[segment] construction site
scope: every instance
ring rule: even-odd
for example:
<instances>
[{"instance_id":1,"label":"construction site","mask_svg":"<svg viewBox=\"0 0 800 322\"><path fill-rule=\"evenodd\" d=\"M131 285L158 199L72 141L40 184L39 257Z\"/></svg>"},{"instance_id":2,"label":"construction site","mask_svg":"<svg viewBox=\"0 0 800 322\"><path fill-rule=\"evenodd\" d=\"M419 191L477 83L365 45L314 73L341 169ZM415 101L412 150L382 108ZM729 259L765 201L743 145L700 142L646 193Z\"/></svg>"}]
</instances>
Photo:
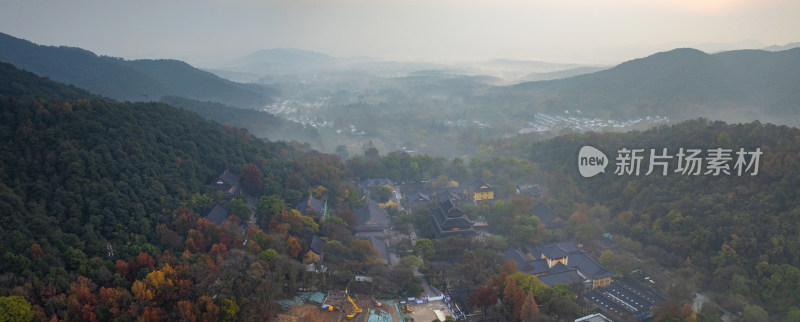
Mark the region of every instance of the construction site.
<instances>
[{"instance_id":1,"label":"construction site","mask_svg":"<svg viewBox=\"0 0 800 322\"><path fill-rule=\"evenodd\" d=\"M339 321L380 322L401 321L405 318L400 314L394 300L380 300L367 296L349 295L345 292L337 291L330 291L326 293L318 292L302 292L293 300L285 300L278 302L285 311L277 316L279 321ZM411 320L409 317L404 320Z\"/></svg>"},{"instance_id":2,"label":"construction site","mask_svg":"<svg viewBox=\"0 0 800 322\"><path fill-rule=\"evenodd\" d=\"M326 293L320 292L301 292L292 300L278 301L284 312L277 315L278 321L294 322L319 321L347 321L370 322L412 321L423 321L442 320L451 315L442 301L435 301L418 303L414 301L410 301L394 299L377 299L367 295L357 295L339 291L330 291Z\"/></svg>"}]
</instances>

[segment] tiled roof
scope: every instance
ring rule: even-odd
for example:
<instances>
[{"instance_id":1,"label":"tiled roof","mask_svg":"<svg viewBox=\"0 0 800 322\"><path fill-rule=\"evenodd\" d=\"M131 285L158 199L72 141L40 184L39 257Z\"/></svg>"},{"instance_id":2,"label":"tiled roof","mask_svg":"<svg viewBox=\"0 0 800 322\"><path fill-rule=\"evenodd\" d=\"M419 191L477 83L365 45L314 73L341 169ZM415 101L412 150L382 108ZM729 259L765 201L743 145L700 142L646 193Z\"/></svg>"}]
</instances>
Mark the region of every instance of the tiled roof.
<instances>
[{"instance_id":1,"label":"tiled roof","mask_svg":"<svg viewBox=\"0 0 800 322\"><path fill-rule=\"evenodd\" d=\"M562 272L540 276L539 275L538 279L550 287L556 284L561 284L570 285L581 284L587 282L574 270L570 270Z\"/></svg>"},{"instance_id":2,"label":"tiled roof","mask_svg":"<svg viewBox=\"0 0 800 322\"><path fill-rule=\"evenodd\" d=\"M570 270L570 268L569 268L560 262L559 262L554 265L554 266L550 268L550 273L552 274L565 272Z\"/></svg>"},{"instance_id":3,"label":"tiled roof","mask_svg":"<svg viewBox=\"0 0 800 322\"><path fill-rule=\"evenodd\" d=\"M322 254L322 240L319 236L319 235L314 234L312 236L309 248L311 250L315 253L318 254Z\"/></svg>"},{"instance_id":4,"label":"tiled roof","mask_svg":"<svg viewBox=\"0 0 800 322\"><path fill-rule=\"evenodd\" d=\"M493 187L487 183L479 179L477 179L468 185L469 190L473 192L479 192L494 191ZM486 188L481 188L484 187Z\"/></svg>"},{"instance_id":5,"label":"tiled roof","mask_svg":"<svg viewBox=\"0 0 800 322\"><path fill-rule=\"evenodd\" d=\"M231 172L226 169L219 177L207 186L215 190L221 190L224 192L222 196L226 199L231 199L236 196L238 196L242 188L240 182L241 176Z\"/></svg>"},{"instance_id":6,"label":"tiled roof","mask_svg":"<svg viewBox=\"0 0 800 322\"><path fill-rule=\"evenodd\" d=\"M353 210L356 216L358 222L358 226L381 226L385 227L388 226L388 215L385 209L381 208L377 205L377 202L369 198L365 198L366 206L362 208L356 209Z\"/></svg>"},{"instance_id":7,"label":"tiled roof","mask_svg":"<svg viewBox=\"0 0 800 322\"><path fill-rule=\"evenodd\" d=\"M301 202L296 209L304 215L309 215L307 210L310 209L322 216L325 212L326 200L322 199L317 199L312 196L309 193L309 197Z\"/></svg>"},{"instance_id":8,"label":"tiled roof","mask_svg":"<svg viewBox=\"0 0 800 322\"><path fill-rule=\"evenodd\" d=\"M464 188L454 187L445 187L441 189L434 192L439 200L450 199L461 200L464 192Z\"/></svg>"},{"instance_id":9,"label":"tiled roof","mask_svg":"<svg viewBox=\"0 0 800 322\"><path fill-rule=\"evenodd\" d=\"M446 216L451 218L454 217L461 217L465 215L464 211L460 209L454 201L449 199L439 202L439 208Z\"/></svg>"},{"instance_id":10,"label":"tiled roof","mask_svg":"<svg viewBox=\"0 0 800 322\"><path fill-rule=\"evenodd\" d=\"M225 204L218 204L213 207L205 217L207 219L211 222L216 223L214 224L220 225L226 220L229 215L229 212L227 208L227 203Z\"/></svg>"},{"instance_id":11,"label":"tiled roof","mask_svg":"<svg viewBox=\"0 0 800 322\"><path fill-rule=\"evenodd\" d=\"M502 253L508 258L514 260L517 264L519 270L529 274L540 275L540 280L552 283L562 283L557 279L564 279L567 272L572 272L579 276L584 276L591 279L600 279L612 277L613 273L607 270L593 258L585 253L572 241L568 241L533 247L529 246L522 248L511 248L507 249ZM551 259L566 258L567 264L557 263L549 268L547 261L541 258L541 253ZM527 252L537 259L529 260Z\"/></svg>"},{"instance_id":12,"label":"tiled roof","mask_svg":"<svg viewBox=\"0 0 800 322\"><path fill-rule=\"evenodd\" d=\"M517 270L523 271L528 269L528 263L529 259L527 257L521 250L511 247L503 251L504 256L508 259L514 260L517 264Z\"/></svg>"},{"instance_id":13,"label":"tiled roof","mask_svg":"<svg viewBox=\"0 0 800 322\"><path fill-rule=\"evenodd\" d=\"M581 271L581 272L594 279L598 279L608 277L610 277L614 274L603 267L593 258L583 253L577 253L579 254L570 255L568 259L568 266L571 268L575 268Z\"/></svg>"},{"instance_id":14,"label":"tiled roof","mask_svg":"<svg viewBox=\"0 0 800 322\"><path fill-rule=\"evenodd\" d=\"M567 257L568 253L562 249L557 246L557 244L547 244L549 245L538 246L535 248L536 252L533 255L540 259L542 255L550 259L554 259Z\"/></svg>"},{"instance_id":15,"label":"tiled roof","mask_svg":"<svg viewBox=\"0 0 800 322\"><path fill-rule=\"evenodd\" d=\"M445 238L449 236L473 236L477 234L471 227L466 227L459 230L452 231L444 229L451 229L447 228L443 229L436 221L435 216L431 216L430 219L432 228L435 238Z\"/></svg>"},{"instance_id":16,"label":"tiled roof","mask_svg":"<svg viewBox=\"0 0 800 322\"><path fill-rule=\"evenodd\" d=\"M430 197L422 192L418 192L415 194L411 196L413 197L409 198L409 202L412 204L421 203L429 203L430 201Z\"/></svg>"},{"instance_id":17,"label":"tiled roof","mask_svg":"<svg viewBox=\"0 0 800 322\"><path fill-rule=\"evenodd\" d=\"M523 271L527 274L538 275L543 274L547 274L551 271L546 260L542 260L540 259L538 260L534 260L527 263L529 268L528 269Z\"/></svg>"},{"instance_id":18,"label":"tiled roof","mask_svg":"<svg viewBox=\"0 0 800 322\"><path fill-rule=\"evenodd\" d=\"M391 258L390 256L387 241L373 237L369 237L368 240L373 248L378 252L378 256L385 261L387 265L391 265Z\"/></svg>"},{"instance_id":19,"label":"tiled roof","mask_svg":"<svg viewBox=\"0 0 800 322\"><path fill-rule=\"evenodd\" d=\"M563 242L559 242L555 244L564 251L569 254L576 254L582 251L581 250L577 245L576 245L574 241L567 241Z\"/></svg>"},{"instance_id":20,"label":"tiled roof","mask_svg":"<svg viewBox=\"0 0 800 322\"><path fill-rule=\"evenodd\" d=\"M444 230L449 230L454 228L458 228L463 229L471 228L474 223L464 216L453 217L447 216L440 210L434 212L433 217L435 220L436 224Z\"/></svg>"},{"instance_id":21,"label":"tiled roof","mask_svg":"<svg viewBox=\"0 0 800 322\"><path fill-rule=\"evenodd\" d=\"M226 169L221 175L220 178L226 183L232 186L239 182L241 180L241 176L230 171Z\"/></svg>"},{"instance_id":22,"label":"tiled roof","mask_svg":"<svg viewBox=\"0 0 800 322\"><path fill-rule=\"evenodd\" d=\"M540 219L540 222L544 223L547 228L558 228L563 224L564 220L543 203L539 203L531 212L531 213Z\"/></svg>"}]
</instances>

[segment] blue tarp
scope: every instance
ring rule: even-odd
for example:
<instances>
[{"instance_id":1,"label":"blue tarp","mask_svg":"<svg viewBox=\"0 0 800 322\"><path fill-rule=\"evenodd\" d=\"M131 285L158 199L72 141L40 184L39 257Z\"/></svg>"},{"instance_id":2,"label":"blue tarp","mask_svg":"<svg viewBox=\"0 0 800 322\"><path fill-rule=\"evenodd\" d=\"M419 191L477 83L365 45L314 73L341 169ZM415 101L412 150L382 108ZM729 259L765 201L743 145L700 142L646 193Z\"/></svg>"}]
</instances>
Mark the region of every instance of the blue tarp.
<instances>
[{"instance_id":1,"label":"blue tarp","mask_svg":"<svg viewBox=\"0 0 800 322\"><path fill-rule=\"evenodd\" d=\"M369 309L369 315L368 322L392 322L392 315L389 313L382 310L377 310Z\"/></svg>"},{"instance_id":2,"label":"blue tarp","mask_svg":"<svg viewBox=\"0 0 800 322\"><path fill-rule=\"evenodd\" d=\"M321 292L301 292L293 299L286 299L277 301L278 305L280 305L283 310L288 310L295 306L299 305L305 302L308 303L318 304L322 304L325 298L325 294Z\"/></svg>"}]
</instances>

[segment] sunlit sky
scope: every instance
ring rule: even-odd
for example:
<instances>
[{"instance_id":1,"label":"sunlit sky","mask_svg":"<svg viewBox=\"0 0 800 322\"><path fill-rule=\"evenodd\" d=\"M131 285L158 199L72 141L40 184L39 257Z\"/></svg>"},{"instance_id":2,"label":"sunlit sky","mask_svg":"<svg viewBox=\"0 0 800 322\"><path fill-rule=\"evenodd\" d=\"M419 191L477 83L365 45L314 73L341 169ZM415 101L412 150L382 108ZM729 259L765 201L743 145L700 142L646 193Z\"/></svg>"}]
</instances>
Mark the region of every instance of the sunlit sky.
<instances>
[{"instance_id":1,"label":"sunlit sky","mask_svg":"<svg viewBox=\"0 0 800 322\"><path fill-rule=\"evenodd\" d=\"M735 48L757 48L800 41L800 0L430 0L236 0L222 1L200 0L0 0L0 32L45 45L62 45L80 47L99 54L133 59L144 58L171 58L184 60L196 65L212 65L243 56L259 49L280 48L296 48L321 52L337 57L364 56L394 60L463 61L501 58L600 64L610 64L678 47L694 47L707 50Z\"/></svg>"}]
</instances>

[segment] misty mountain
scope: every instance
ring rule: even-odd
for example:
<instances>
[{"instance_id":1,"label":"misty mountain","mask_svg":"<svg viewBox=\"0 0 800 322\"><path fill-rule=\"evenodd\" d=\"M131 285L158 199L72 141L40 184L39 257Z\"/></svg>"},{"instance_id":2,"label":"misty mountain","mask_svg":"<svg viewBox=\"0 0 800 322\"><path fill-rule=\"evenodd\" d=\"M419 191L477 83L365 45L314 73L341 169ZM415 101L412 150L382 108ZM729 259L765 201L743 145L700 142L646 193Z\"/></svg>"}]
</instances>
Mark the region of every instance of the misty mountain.
<instances>
[{"instance_id":1,"label":"misty mountain","mask_svg":"<svg viewBox=\"0 0 800 322\"><path fill-rule=\"evenodd\" d=\"M576 64L554 63L541 61L529 60L498 59L494 59L485 63L484 65L496 67L512 67L518 69L527 69L536 70L542 72L558 71L580 67L581 65Z\"/></svg>"},{"instance_id":2,"label":"misty mountain","mask_svg":"<svg viewBox=\"0 0 800 322\"><path fill-rule=\"evenodd\" d=\"M549 75L546 79L562 78L595 71L600 69L580 69L587 67L598 67L564 63L557 63L529 60L497 59L485 61L439 62L385 60L371 57L333 57L323 53L290 48L260 50L209 71L226 78L237 81L257 81L261 84L276 85L283 83L319 83L338 78L348 78L355 72L381 77L393 78L407 76L420 72L438 71L453 75L466 75L483 77L491 83L497 83L499 78L503 79L505 84L517 83L521 81L531 81L525 76L536 73L547 73L571 70L563 75L559 74Z\"/></svg>"},{"instance_id":3,"label":"misty mountain","mask_svg":"<svg viewBox=\"0 0 800 322\"><path fill-rule=\"evenodd\" d=\"M255 81L264 76L276 74L282 75L289 74L300 74L311 73L325 70L329 70L337 65L340 60L322 53L290 48L277 48L260 50L221 65L210 71L216 74L229 79L239 81Z\"/></svg>"},{"instance_id":4,"label":"misty mountain","mask_svg":"<svg viewBox=\"0 0 800 322\"><path fill-rule=\"evenodd\" d=\"M800 49L775 52L756 50L742 50L710 54L693 49L675 49L626 62L607 70L560 80L529 82L500 89L491 98L501 97L506 104L529 110L559 113L565 110L580 110L591 115L619 118L642 117L650 115L659 115L677 119L687 119L701 116L729 121L753 120L757 119L784 124L800 124L797 111L800 100Z\"/></svg>"},{"instance_id":5,"label":"misty mountain","mask_svg":"<svg viewBox=\"0 0 800 322\"><path fill-rule=\"evenodd\" d=\"M729 51L753 49L758 49L765 46L757 40L749 39L733 42L714 42L690 43L681 45L675 44L674 48L681 48L685 47L697 49L707 53L715 53Z\"/></svg>"},{"instance_id":6,"label":"misty mountain","mask_svg":"<svg viewBox=\"0 0 800 322\"><path fill-rule=\"evenodd\" d=\"M328 63L334 60L334 58L322 53L291 48L278 48L276 49L270 49L260 50L243 57L238 60L239 63L250 64L257 63L264 64L287 65L302 65Z\"/></svg>"},{"instance_id":7,"label":"misty mountain","mask_svg":"<svg viewBox=\"0 0 800 322\"><path fill-rule=\"evenodd\" d=\"M218 102L241 107L261 107L270 102L270 97L276 94L275 90L259 85L236 83L219 77L211 73L199 70L183 62L175 60L127 60L97 55L84 49L68 47L42 46L8 35L0 33L0 61L11 63L18 67L63 83L71 84L101 95L124 101L146 101L157 100L163 96L181 96L193 99Z\"/></svg>"},{"instance_id":8,"label":"misty mountain","mask_svg":"<svg viewBox=\"0 0 800 322\"><path fill-rule=\"evenodd\" d=\"M763 50L768 51L780 51L787 50L800 47L800 42L792 42L794 43L789 43L785 45L774 45L763 48Z\"/></svg>"},{"instance_id":9,"label":"misty mountain","mask_svg":"<svg viewBox=\"0 0 800 322\"><path fill-rule=\"evenodd\" d=\"M286 141L296 140L302 142L314 142L319 140L319 133L312 127L293 122L261 110L236 108L213 102L203 102L175 96L166 96L161 98L161 102L175 107L196 113L202 117L225 125L248 129L249 133L261 138L267 138L273 141L281 140Z\"/></svg>"},{"instance_id":10,"label":"misty mountain","mask_svg":"<svg viewBox=\"0 0 800 322\"><path fill-rule=\"evenodd\" d=\"M532 73L526 76L523 81L527 82L534 81L552 80L572 77L596 72L603 70L608 69L607 67L590 67L579 67L563 70L551 72Z\"/></svg>"}]
</instances>

